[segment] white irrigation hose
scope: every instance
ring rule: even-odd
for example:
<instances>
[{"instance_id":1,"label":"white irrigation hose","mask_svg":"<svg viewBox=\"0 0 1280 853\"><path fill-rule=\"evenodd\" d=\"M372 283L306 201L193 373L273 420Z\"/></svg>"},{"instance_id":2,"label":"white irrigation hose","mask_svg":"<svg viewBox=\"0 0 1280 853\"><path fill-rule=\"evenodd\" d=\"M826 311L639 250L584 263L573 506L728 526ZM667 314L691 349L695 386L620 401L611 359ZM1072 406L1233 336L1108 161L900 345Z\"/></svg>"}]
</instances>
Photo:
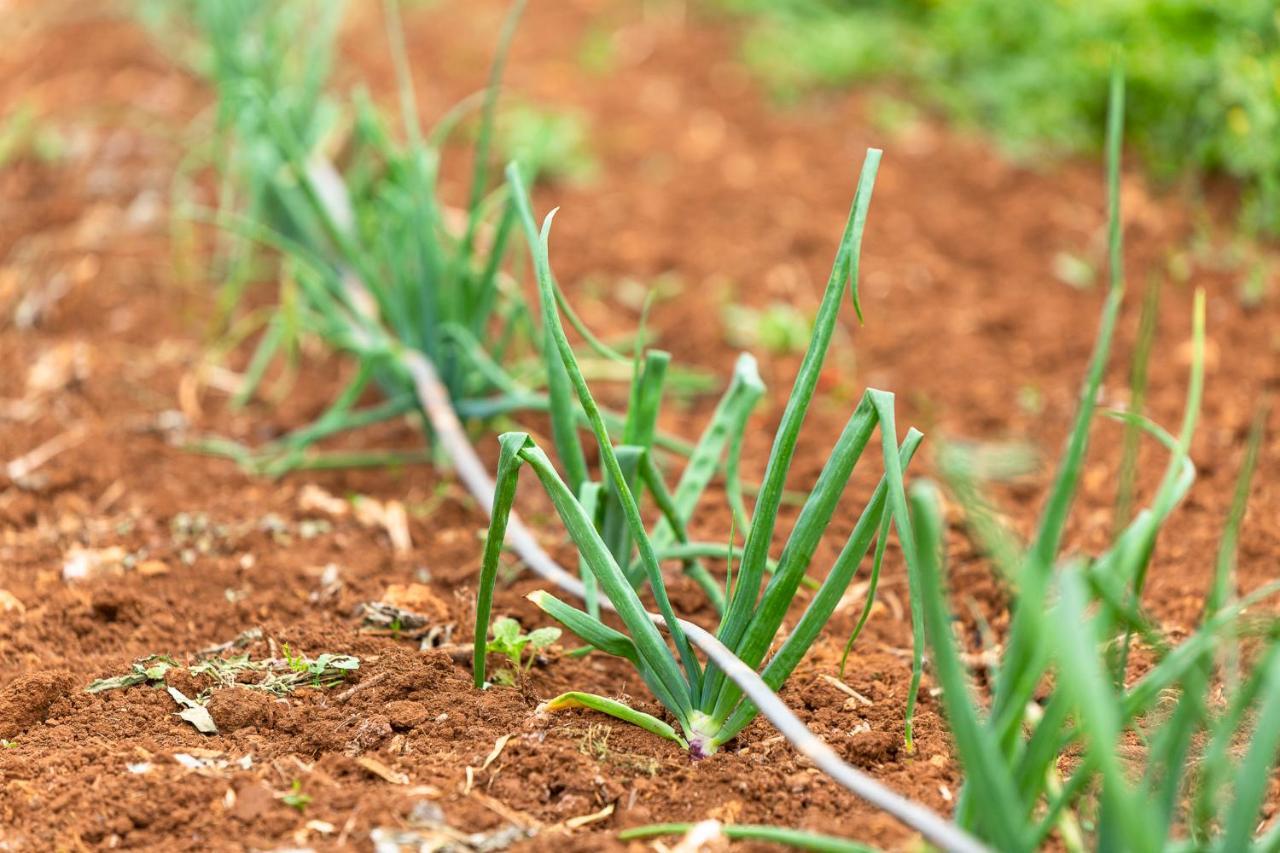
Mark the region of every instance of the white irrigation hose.
<instances>
[{"instance_id":1,"label":"white irrigation hose","mask_svg":"<svg viewBox=\"0 0 1280 853\"><path fill-rule=\"evenodd\" d=\"M933 811L902 796L844 761L800 720L762 679L712 634L687 620L679 620L688 637L734 682L793 747L849 791L919 832L925 839L943 849L963 853L981 853L988 850L980 841ZM415 391L443 449L467 490L491 513L496 486L468 440L447 393L432 363L418 351L404 352L402 361L413 381ZM560 589L583 599L586 593L580 579L562 568L542 547L514 510L508 518L506 541L531 570ZM654 623L665 628L665 621L659 614L648 613ZM613 609L606 598L600 602L604 608Z\"/></svg>"},{"instance_id":2,"label":"white irrigation hose","mask_svg":"<svg viewBox=\"0 0 1280 853\"><path fill-rule=\"evenodd\" d=\"M678 620L690 639L735 683L792 746L849 791L899 820L942 849L962 853L984 853L988 848L964 830L919 803L908 800L846 762L806 726L761 678L713 635L687 620ZM496 487L467 437L433 362L418 350L404 349L399 354L401 363L411 379L417 397L444 452L466 489L491 515ZM559 565L542 547L514 510L509 517L505 539L526 566L558 588L582 600L586 591L580 579ZM309 164L308 172L326 188L326 205L341 217L345 209L328 195L345 199L345 193L333 188L331 167L322 157ZM350 291L363 296L366 288L349 269L342 274ZM371 316L375 312L369 299L355 298L353 302ZM665 628L665 621L659 614L647 613L654 623ZM601 607L614 609L607 598L600 600Z\"/></svg>"}]
</instances>

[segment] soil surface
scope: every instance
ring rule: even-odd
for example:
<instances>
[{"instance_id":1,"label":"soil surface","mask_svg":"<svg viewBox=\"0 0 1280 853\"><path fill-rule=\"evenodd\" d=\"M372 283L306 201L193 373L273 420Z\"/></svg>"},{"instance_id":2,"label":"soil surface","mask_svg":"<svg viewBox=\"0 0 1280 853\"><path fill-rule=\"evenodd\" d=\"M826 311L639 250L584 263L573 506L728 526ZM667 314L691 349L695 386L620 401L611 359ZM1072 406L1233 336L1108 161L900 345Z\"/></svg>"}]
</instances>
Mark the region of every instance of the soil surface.
<instances>
[{"instance_id":1,"label":"soil surface","mask_svg":"<svg viewBox=\"0 0 1280 853\"><path fill-rule=\"evenodd\" d=\"M623 850L616 830L641 823L708 819L773 823L830 832L891 848L914 848L914 834L837 788L759 720L718 756L694 764L673 745L586 711L537 714L539 702L570 688L626 697L660 714L633 671L611 659L547 653L515 686L473 691L466 654L485 515L447 475L425 466L252 478L228 461L185 451L192 438L217 434L256 444L317 415L350 368L325 353L305 353L299 376L272 376L261 399L237 411L227 403L248 352L210 357L214 293L202 240L170 216L173 178L192 142L208 136L210 91L116 7L98 3L8 3L0 20L0 113L27 103L63 141L55 160L24 153L0 169L0 547L0 847L7 849L358 849L452 838L485 849ZM1027 443L1051 462L1066 433L1096 329L1103 285L1069 287L1054 272L1065 252L1103 270L1104 191L1096 162L1017 167L932 119L881 130L868 92L812 99L783 111L735 60L735 25L682 4L565 0L530 4L507 75L509 96L578 109L589 123L599 178L585 185L543 187L538 208L560 205L552 261L586 321L604 335L627 333L640 317L634 282L664 282L650 322L678 363L726 377L733 362L725 305L816 307L866 146L886 149L863 250L862 295L866 326L844 325L792 471L795 485L809 484L865 386L897 392L900 429L915 423L930 437ZM1255 405L1280 383L1280 316L1274 296L1248 309L1237 294L1245 274L1194 210L1133 171L1124 178L1129 295L1104 400L1123 405L1142 288L1164 284L1147 410L1161 424L1177 424L1185 391L1193 289L1208 292L1209 365L1202 421L1194 449L1200 479L1156 554L1147 603L1175 634L1196 622ZM848 761L945 813L961 782L927 674L913 755L901 745L910 645L905 576L894 544L878 603L844 680L865 702L833 686L840 650L862 604L852 595L783 696ZM482 86L504 3L476 0L411 6L406 23L424 115L432 116ZM1273 413L1239 553L1239 581L1247 589L1273 577L1280 544L1280 417ZM1101 420L1068 542L1074 550L1100 547L1111 530L1121 428ZM393 77L377 4L352 4L340 74L391 98ZM948 548L956 610L1003 625L1003 593L954 517ZM799 356L758 351L771 394L748 440L749 475L758 476ZM354 655L360 666L328 684L306 677L282 696L236 685L291 675L288 658ZM996 489L1011 524L1029 530L1051 472L1046 465ZM856 479L812 570L825 572L878 474L873 461ZM685 396L666 407L663 429L695 437L716 401L710 394ZM534 628L547 622L523 597L538 582L517 572L500 587L496 610ZM347 439L347 446L420 448L422 434L407 420ZM556 555L571 557L543 499L530 488L518 503ZM84 688L152 655L170 659L136 685L90 693ZM216 735L199 733L175 697L207 692ZM428 617L421 627L379 625L370 604L385 600ZM677 609L705 622L713 617L692 589L673 579ZM198 663L240 656L267 668L216 676ZM727 516L711 511L696 524L706 537L728 537ZM1163 458L1151 451L1139 480L1145 496L1160 476ZM395 509L405 509L410 547L395 547ZM608 62L582 66L583 47L604 43ZM485 458L497 458L492 433L476 432ZM362 513L340 498L363 495Z\"/></svg>"}]
</instances>

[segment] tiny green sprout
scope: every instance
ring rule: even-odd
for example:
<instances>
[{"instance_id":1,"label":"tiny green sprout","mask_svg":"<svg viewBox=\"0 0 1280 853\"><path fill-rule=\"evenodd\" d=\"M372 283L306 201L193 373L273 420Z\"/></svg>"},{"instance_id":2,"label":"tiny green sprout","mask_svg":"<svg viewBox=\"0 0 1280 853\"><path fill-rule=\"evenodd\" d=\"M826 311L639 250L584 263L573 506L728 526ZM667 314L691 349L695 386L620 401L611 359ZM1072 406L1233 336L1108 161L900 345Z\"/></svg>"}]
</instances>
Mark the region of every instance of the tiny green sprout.
<instances>
[{"instance_id":1,"label":"tiny green sprout","mask_svg":"<svg viewBox=\"0 0 1280 853\"><path fill-rule=\"evenodd\" d=\"M290 648L289 644L285 643L282 647L286 662L291 671L300 673L308 671L308 665L305 657L300 654L295 655Z\"/></svg>"},{"instance_id":2,"label":"tiny green sprout","mask_svg":"<svg viewBox=\"0 0 1280 853\"><path fill-rule=\"evenodd\" d=\"M295 809L301 813L305 813L306 808L312 801L312 797L302 791L302 785L300 780L294 779L292 782L290 792L282 796L281 799L284 804Z\"/></svg>"},{"instance_id":3,"label":"tiny green sprout","mask_svg":"<svg viewBox=\"0 0 1280 853\"><path fill-rule=\"evenodd\" d=\"M348 655L337 655L329 653L323 653L314 660L303 660L303 669L310 677L312 686L318 688L325 687L342 680L346 673L360 668L358 659Z\"/></svg>"},{"instance_id":4,"label":"tiny green sprout","mask_svg":"<svg viewBox=\"0 0 1280 853\"><path fill-rule=\"evenodd\" d=\"M0 739L0 748L9 749L16 748L18 744L16 740Z\"/></svg>"},{"instance_id":5,"label":"tiny green sprout","mask_svg":"<svg viewBox=\"0 0 1280 853\"><path fill-rule=\"evenodd\" d=\"M762 309L757 309L739 305L726 305L723 311L723 321L727 338L731 344L741 347L759 347L773 353L783 354L804 352L812 335L813 319L788 303L774 303Z\"/></svg>"},{"instance_id":6,"label":"tiny green sprout","mask_svg":"<svg viewBox=\"0 0 1280 853\"><path fill-rule=\"evenodd\" d=\"M505 159L519 161L533 180L563 181L573 184L589 183L597 174L598 166L589 146L589 128L584 118L576 112L551 109L526 103L516 105L503 112L497 122L497 143Z\"/></svg>"},{"instance_id":7,"label":"tiny green sprout","mask_svg":"<svg viewBox=\"0 0 1280 853\"><path fill-rule=\"evenodd\" d=\"M531 667L537 651L547 648L558 640L562 633L560 629L553 627L540 628L523 635L521 627L517 621L506 616L493 622L492 631L493 637L489 644L490 649L506 656L511 662L515 671L526 671ZM531 652L524 660L525 648Z\"/></svg>"}]
</instances>

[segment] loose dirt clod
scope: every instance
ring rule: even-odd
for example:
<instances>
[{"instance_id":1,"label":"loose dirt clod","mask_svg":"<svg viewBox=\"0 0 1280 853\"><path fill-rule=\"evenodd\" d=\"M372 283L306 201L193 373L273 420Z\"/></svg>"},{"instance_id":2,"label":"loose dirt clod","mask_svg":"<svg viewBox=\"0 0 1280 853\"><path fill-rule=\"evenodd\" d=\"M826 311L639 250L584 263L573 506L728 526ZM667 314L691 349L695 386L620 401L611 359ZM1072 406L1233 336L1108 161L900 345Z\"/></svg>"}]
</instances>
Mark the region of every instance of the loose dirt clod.
<instances>
[{"instance_id":1,"label":"loose dirt clod","mask_svg":"<svg viewBox=\"0 0 1280 853\"><path fill-rule=\"evenodd\" d=\"M241 687L233 687L228 689L215 691L208 701L209 712L220 731L229 732L251 727L259 727L267 730L273 725L278 705L272 697L261 692Z\"/></svg>"},{"instance_id":2,"label":"loose dirt clod","mask_svg":"<svg viewBox=\"0 0 1280 853\"><path fill-rule=\"evenodd\" d=\"M76 680L70 673L63 671L42 671L15 678L0 689L0 739L13 740L34 726L44 722L52 705L60 699L69 695L74 688Z\"/></svg>"}]
</instances>

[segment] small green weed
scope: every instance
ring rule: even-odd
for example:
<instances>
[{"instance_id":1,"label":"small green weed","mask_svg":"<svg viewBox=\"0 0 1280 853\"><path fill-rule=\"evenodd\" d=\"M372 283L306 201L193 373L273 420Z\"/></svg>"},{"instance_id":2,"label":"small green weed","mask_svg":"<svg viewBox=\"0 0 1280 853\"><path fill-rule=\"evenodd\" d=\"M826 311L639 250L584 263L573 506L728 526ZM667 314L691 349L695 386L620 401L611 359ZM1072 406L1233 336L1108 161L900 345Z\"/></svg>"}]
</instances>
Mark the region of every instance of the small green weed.
<instances>
[{"instance_id":1,"label":"small green weed","mask_svg":"<svg viewBox=\"0 0 1280 853\"><path fill-rule=\"evenodd\" d=\"M512 665L512 671L496 673L495 678L500 682L509 684L513 683L516 675L531 668L538 652L549 647L560 639L562 633L560 629L552 627L539 628L525 634L516 620L507 617L494 620L492 628L492 637L488 644L488 649L506 656Z\"/></svg>"},{"instance_id":2,"label":"small green weed","mask_svg":"<svg viewBox=\"0 0 1280 853\"><path fill-rule=\"evenodd\" d=\"M760 309L734 304L723 307L723 323L729 343L736 347L747 348L761 348L770 353L781 354L803 353L808 345L813 329L813 320L791 304L776 302Z\"/></svg>"},{"instance_id":3,"label":"small green weed","mask_svg":"<svg viewBox=\"0 0 1280 853\"><path fill-rule=\"evenodd\" d=\"M294 779L291 785L290 791L280 797L281 801L286 805L296 810L300 813L305 813L307 808L313 800L311 796L303 792L302 788L302 784L300 780Z\"/></svg>"},{"instance_id":4,"label":"small green weed","mask_svg":"<svg viewBox=\"0 0 1280 853\"><path fill-rule=\"evenodd\" d=\"M598 175L598 165L591 151L589 140L589 128L585 118L577 112L536 106L530 103L521 103L505 108L498 118L496 129L497 148L506 161L518 161L531 179L580 184L592 181Z\"/></svg>"},{"instance_id":5,"label":"small green weed","mask_svg":"<svg viewBox=\"0 0 1280 853\"><path fill-rule=\"evenodd\" d=\"M23 157L32 157L41 162L49 163L61 159L66 149L66 143L62 135L52 126L38 117L32 105L24 103L0 120L0 169Z\"/></svg>"}]
</instances>

